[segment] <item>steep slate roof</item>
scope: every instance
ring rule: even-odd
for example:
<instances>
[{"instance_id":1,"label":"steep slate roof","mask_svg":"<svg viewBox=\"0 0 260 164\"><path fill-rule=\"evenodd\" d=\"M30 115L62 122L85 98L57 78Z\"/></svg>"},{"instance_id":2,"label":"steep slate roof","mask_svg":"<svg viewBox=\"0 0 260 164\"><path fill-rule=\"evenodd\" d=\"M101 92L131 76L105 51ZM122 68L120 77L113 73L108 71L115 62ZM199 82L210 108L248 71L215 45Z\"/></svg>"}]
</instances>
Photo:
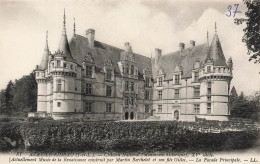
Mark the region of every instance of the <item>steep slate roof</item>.
<instances>
[{"instance_id":1,"label":"steep slate roof","mask_svg":"<svg viewBox=\"0 0 260 164\"><path fill-rule=\"evenodd\" d=\"M67 37L66 32L65 34L63 33L61 37L60 44L59 42L58 52L61 51L59 52L63 52L64 57L66 57L66 60L69 61L74 61L73 57L72 57L70 48Z\"/></svg>"},{"instance_id":2,"label":"steep slate roof","mask_svg":"<svg viewBox=\"0 0 260 164\"><path fill-rule=\"evenodd\" d=\"M183 72L182 77L190 77L193 75L191 74L194 64L197 60L204 64L206 58L208 53L209 47L207 44L200 44L202 45L195 46L191 49L189 48L183 49L180 53L180 51L173 52L165 55L162 55L159 60L159 67L161 67L164 71L166 73L165 76L165 80L170 80L173 78L173 74L176 66L179 64L181 67ZM153 75L154 79L156 79L155 60L154 62L154 58L152 61L153 69Z\"/></svg>"},{"instance_id":3,"label":"steep slate roof","mask_svg":"<svg viewBox=\"0 0 260 164\"><path fill-rule=\"evenodd\" d=\"M211 43L210 50L209 48L209 53L207 58L213 58L214 60L214 66L227 66L225 57L223 53L222 47L217 34L215 34Z\"/></svg>"},{"instance_id":4,"label":"steep slate roof","mask_svg":"<svg viewBox=\"0 0 260 164\"><path fill-rule=\"evenodd\" d=\"M89 47L88 45L89 43L87 38L80 35L75 34L71 39L69 43L72 55L79 65L82 65L83 61L84 55L90 52L94 60L95 65L97 71L102 71L105 61L106 57L112 61L115 71L115 73L120 74L117 62L121 61L120 60L120 53L125 51L123 50L101 42L97 41L94 42L94 48ZM134 53L135 57L135 60L138 67L139 73L139 78L143 73L143 69L146 69L145 68L151 72L152 72L151 63L151 58L147 57Z\"/></svg>"},{"instance_id":5,"label":"steep slate roof","mask_svg":"<svg viewBox=\"0 0 260 164\"><path fill-rule=\"evenodd\" d=\"M48 68L48 63L49 53L49 49L47 40L46 39L46 44L44 50L43 56L40 64L38 68L38 70L44 70Z\"/></svg>"}]
</instances>

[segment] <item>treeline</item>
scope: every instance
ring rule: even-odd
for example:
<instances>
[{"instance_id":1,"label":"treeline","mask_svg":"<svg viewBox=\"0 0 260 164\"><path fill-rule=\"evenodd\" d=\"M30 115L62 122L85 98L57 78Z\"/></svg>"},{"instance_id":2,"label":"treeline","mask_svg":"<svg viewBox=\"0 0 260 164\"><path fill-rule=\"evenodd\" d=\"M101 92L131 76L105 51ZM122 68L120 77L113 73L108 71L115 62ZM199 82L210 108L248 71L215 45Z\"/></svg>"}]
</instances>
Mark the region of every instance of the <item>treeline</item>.
<instances>
[{"instance_id":1,"label":"treeline","mask_svg":"<svg viewBox=\"0 0 260 164\"><path fill-rule=\"evenodd\" d=\"M233 87L230 94L230 116L234 118L240 118L251 119L255 121L259 121L259 117L260 113L259 108L259 92L256 92L255 95L247 96L246 97L242 91L239 96L237 93L235 87Z\"/></svg>"},{"instance_id":2,"label":"treeline","mask_svg":"<svg viewBox=\"0 0 260 164\"><path fill-rule=\"evenodd\" d=\"M24 76L21 78L17 80L13 81L9 81L9 82L4 90L3 88L0 92L0 114L17 115L22 115L28 113L26 112L31 112L36 111L37 107L37 82L36 82L34 73L33 72L28 75Z\"/></svg>"}]
</instances>

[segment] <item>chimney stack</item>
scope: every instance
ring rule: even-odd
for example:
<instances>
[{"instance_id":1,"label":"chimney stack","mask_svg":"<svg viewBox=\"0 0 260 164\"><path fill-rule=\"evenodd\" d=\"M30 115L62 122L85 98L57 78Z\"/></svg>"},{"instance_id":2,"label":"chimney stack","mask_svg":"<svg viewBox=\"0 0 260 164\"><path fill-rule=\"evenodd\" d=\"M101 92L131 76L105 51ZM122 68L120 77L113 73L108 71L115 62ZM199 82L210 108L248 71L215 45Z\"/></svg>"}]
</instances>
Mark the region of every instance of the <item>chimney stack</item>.
<instances>
[{"instance_id":1,"label":"chimney stack","mask_svg":"<svg viewBox=\"0 0 260 164\"><path fill-rule=\"evenodd\" d=\"M93 29L89 29L87 30L86 31L86 35L88 39L89 45L89 46L93 48L94 47L95 35L95 30Z\"/></svg>"},{"instance_id":2,"label":"chimney stack","mask_svg":"<svg viewBox=\"0 0 260 164\"><path fill-rule=\"evenodd\" d=\"M132 52L132 48L129 42L125 42L127 43L124 43L124 50L128 52Z\"/></svg>"},{"instance_id":3,"label":"chimney stack","mask_svg":"<svg viewBox=\"0 0 260 164\"><path fill-rule=\"evenodd\" d=\"M193 48L195 45L195 41L194 40L190 40L190 48Z\"/></svg>"},{"instance_id":4,"label":"chimney stack","mask_svg":"<svg viewBox=\"0 0 260 164\"><path fill-rule=\"evenodd\" d=\"M155 48L155 65L157 68L159 61L159 60L162 54L162 50L158 48Z\"/></svg>"},{"instance_id":5,"label":"chimney stack","mask_svg":"<svg viewBox=\"0 0 260 164\"><path fill-rule=\"evenodd\" d=\"M179 42L179 45L180 51L184 49L185 49L185 44L181 42L180 44Z\"/></svg>"}]
</instances>

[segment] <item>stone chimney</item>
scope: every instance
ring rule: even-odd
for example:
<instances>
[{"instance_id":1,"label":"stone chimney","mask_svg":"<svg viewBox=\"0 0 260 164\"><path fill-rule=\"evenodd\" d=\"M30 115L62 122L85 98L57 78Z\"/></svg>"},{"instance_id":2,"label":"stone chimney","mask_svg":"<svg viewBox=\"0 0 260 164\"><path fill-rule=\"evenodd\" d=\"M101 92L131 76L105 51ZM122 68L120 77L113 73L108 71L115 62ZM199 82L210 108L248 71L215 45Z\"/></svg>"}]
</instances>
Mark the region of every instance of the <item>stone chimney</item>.
<instances>
[{"instance_id":1,"label":"stone chimney","mask_svg":"<svg viewBox=\"0 0 260 164\"><path fill-rule=\"evenodd\" d=\"M185 44L181 42L180 44L179 42L179 46L181 52L185 47Z\"/></svg>"},{"instance_id":2,"label":"stone chimney","mask_svg":"<svg viewBox=\"0 0 260 164\"><path fill-rule=\"evenodd\" d=\"M195 41L194 40L190 40L190 48L192 49L195 45Z\"/></svg>"},{"instance_id":3,"label":"stone chimney","mask_svg":"<svg viewBox=\"0 0 260 164\"><path fill-rule=\"evenodd\" d=\"M93 29L89 29L87 30L86 31L86 37L87 37L89 42L89 46L93 48L94 47L95 35L95 30Z\"/></svg>"},{"instance_id":4,"label":"stone chimney","mask_svg":"<svg viewBox=\"0 0 260 164\"><path fill-rule=\"evenodd\" d=\"M125 42L127 43L124 43L124 50L128 52L132 52L132 48L129 42Z\"/></svg>"},{"instance_id":5,"label":"stone chimney","mask_svg":"<svg viewBox=\"0 0 260 164\"><path fill-rule=\"evenodd\" d=\"M159 60L162 54L162 50L158 48L155 48L155 66L157 67L159 63Z\"/></svg>"}]
</instances>

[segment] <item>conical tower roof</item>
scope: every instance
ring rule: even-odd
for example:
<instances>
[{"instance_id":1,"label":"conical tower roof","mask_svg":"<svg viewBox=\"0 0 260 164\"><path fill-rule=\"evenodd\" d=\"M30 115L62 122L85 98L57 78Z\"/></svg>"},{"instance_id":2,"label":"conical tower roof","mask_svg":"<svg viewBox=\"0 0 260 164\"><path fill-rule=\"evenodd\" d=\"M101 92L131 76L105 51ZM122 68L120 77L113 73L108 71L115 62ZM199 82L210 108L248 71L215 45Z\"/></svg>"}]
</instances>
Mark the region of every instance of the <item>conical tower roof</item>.
<instances>
[{"instance_id":1,"label":"conical tower roof","mask_svg":"<svg viewBox=\"0 0 260 164\"><path fill-rule=\"evenodd\" d=\"M64 57L65 57L65 60L70 61L74 61L73 57L72 57L68 41L66 33L66 22L65 9L64 12L64 16L63 25L63 29L61 38L58 49L58 52L62 52Z\"/></svg>"},{"instance_id":2,"label":"conical tower roof","mask_svg":"<svg viewBox=\"0 0 260 164\"><path fill-rule=\"evenodd\" d=\"M39 66L39 69L44 70L48 68L48 60L49 54L48 39L48 30L46 33L46 44L44 50L43 56L41 62Z\"/></svg>"},{"instance_id":3,"label":"conical tower roof","mask_svg":"<svg viewBox=\"0 0 260 164\"><path fill-rule=\"evenodd\" d=\"M221 44L218 37L216 30L216 25L215 27L215 33L209 49L209 53L207 57L207 58L215 60L214 61L214 66L227 66L225 57L222 49Z\"/></svg>"}]
</instances>

